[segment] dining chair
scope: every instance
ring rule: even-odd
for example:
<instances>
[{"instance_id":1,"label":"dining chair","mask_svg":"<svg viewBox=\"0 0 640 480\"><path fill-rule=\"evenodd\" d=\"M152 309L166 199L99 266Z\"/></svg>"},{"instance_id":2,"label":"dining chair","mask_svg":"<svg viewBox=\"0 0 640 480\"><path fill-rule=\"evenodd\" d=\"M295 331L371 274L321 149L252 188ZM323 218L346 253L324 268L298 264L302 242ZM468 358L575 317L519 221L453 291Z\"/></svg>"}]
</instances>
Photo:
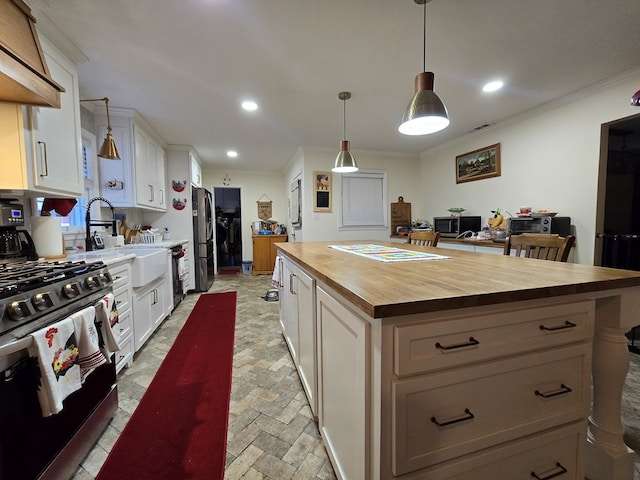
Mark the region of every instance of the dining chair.
<instances>
[{"instance_id":1,"label":"dining chair","mask_svg":"<svg viewBox=\"0 0 640 480\"><path fill-rule=\"evenodd\" d=\"M440 232L428 231L416 231L409 234L406 243L411 244L436 247L440 237Z\"/></svg>"},{"instance_id":2,"label":"dining chair","mask_svg":"<svg viewBox=\"0 0 640 480\"><path fill-rule=\"evenodd\" d=\"M555 261L566 262L568 258L570 251L575 241L575 237L571 235L564 237L558 235L546 234L536 234L524 233L507 237L505 241L503 255L510 255L513 249L515 256Z\"/></svg>"}]
</instances>

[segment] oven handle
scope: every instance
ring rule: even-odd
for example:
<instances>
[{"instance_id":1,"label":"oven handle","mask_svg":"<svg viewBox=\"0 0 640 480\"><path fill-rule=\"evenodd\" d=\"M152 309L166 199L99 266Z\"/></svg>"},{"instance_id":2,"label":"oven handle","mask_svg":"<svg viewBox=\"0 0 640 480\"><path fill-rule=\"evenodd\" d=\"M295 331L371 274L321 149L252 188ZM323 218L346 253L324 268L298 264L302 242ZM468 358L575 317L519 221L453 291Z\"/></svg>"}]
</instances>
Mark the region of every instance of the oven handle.
<instances>
[{"instance_id":1,"label":"oven handle","mask_svg":"<svg viewBox=\"0 0 640 480\"><path fill-rule=\"evenodd\" d=\"M0 346L0 357L7 356L16 352L18 352L27 348L33 343L33 339L29 334L27 336L5 345ZM95 308L100 305L101 299L93 304Z\"/></svg>"},{"instance_id":2,"label":"oven handle","mask_svg":"<svg viewBox=\"0 0 640 480\"><path fill-rule=\"evenodd\" d=\"M13 342L0 347L0 357L7 356L14 353L25 349L31 345L33 340L31 336L26 337L22 338Z\"/></svg>"}]
</instances>

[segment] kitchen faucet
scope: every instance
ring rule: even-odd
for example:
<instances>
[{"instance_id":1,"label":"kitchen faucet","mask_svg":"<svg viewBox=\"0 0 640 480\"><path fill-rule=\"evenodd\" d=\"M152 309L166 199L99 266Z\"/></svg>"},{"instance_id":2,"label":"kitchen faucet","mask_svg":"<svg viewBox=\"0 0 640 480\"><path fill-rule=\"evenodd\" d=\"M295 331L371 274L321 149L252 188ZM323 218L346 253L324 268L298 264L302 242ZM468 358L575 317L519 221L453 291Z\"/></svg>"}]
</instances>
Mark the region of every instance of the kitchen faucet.
<instances>
[{"instance_id":1,"label":"kitchen faucet","mask_svg":"<svg viewBox=\"0 0 640 480\"><path fill-rule=\"evenodd\" d=\"M109 201L103 197L95 197L90 199L87 205L87 209L85 225L86 232L85 241L85 251L93 251L93 246L91 238L90 227L93 226L112 226L112 236L117 236L115 214L113 205ZM110 207L113 218L111 222L92 222L90 216L90 208L93 203L99 200L104 202Z\"/></svg>"}]
</instances>

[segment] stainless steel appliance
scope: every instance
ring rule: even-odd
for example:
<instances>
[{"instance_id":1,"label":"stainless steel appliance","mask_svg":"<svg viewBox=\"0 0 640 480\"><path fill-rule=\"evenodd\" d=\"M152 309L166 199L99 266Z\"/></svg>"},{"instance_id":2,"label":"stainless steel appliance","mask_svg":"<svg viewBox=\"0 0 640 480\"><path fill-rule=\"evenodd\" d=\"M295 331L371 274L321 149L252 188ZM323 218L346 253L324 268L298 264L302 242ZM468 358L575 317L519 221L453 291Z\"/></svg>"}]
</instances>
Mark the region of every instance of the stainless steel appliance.
<instances>
[{"instance_id":1,"label":"stainless steel appliance","mask_svg":"<svg viewBox=\"0 0 640 480\"><path fill-rule=\"evenodd\" d=\"M435 231L440 232L441 237L455 238L468 232L472 232L475 233L481 230L481 216L449 216L447 217L434 217L433 227Z\"/></svg>"},{"instance_id":2,"label":"stainless steel appliance","mask_svg":"<svg viewBox=\"0 0 640 480\"><path fill-rule=\"evenodd\" d=\"M171 248L172 281L173 296L174 300L173 305L175 310L184 297L183 288L183 281L181 275L180 263L184 262L185 252L181 244Z\"/></svg>"},{"instance_id":3,"label":"stainless steel appliance","mask_svg":"<svg viewBox=\"0 0 640 480\"><path fill-rule=\"evenodd\" d=\"M29 233L19 227L24 227L24 223L23 206L15 203L15 199L0 199L0 263L13 262L23 262L27 260L37 260L38 256L34 243Z\"/></svg>"},{"instance_id":4,"label":"stainless steel appliance","mask_svg":"<svg viewBox=\"0 0 640 480\"><path fill-rule=\"evenodd\" d=\"M86 378L82 388L64 399L62 412L43 418L37 395L39 376L36 359L29 355L28 349L32 341L31 333L55 323L88 306L97 304L105 294L112 291L112 279L104 263L65 262L0 263L0 433L0 478L22 480L55 480L69 478L107 425L118 405L114 363L102 365Z\"/></svg>"},{"instance_id":5,"label":"stainless steel appliance","mask_svg":"<svg viewBox=\"0 0 640 480\"><path fill-rule=\"evenodd\" d=\"M215 271L214 254L215 256L214 246L212 196L211 192L204 188L192 188L192 195L193 223L195 258L194 266L195 282L194 291L199 292L207 292L213 283Z\"/></svg>"},{"instance_id":6,"label":"stainless steel appliance","mask_svg":"<svg viewBox=\"0 0 640 480\"><path fill-rule=\"evenodd\" d=\"M507 235L515 235L523 233L532 233L557 234L563 237L571 234L571 217L558 217L530 215L530 216L513 217L508 219Z\"/></svg>"}]
</instances>

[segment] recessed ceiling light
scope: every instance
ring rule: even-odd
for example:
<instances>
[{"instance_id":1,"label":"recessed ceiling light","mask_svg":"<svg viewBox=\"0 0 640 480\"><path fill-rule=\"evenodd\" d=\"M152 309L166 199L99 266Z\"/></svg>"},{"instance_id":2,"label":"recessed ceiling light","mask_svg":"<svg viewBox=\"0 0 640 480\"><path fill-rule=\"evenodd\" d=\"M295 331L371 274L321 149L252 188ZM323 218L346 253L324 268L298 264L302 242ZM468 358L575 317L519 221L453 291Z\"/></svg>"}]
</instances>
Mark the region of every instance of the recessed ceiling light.
<instances>
[{"instance_id":1,"label":"recessed ceiling light","mask_svg":"<svg viewBox=\"0 0 640 480\"><path fill-rule=\"evenodd\" d=\"M482 90L485 92L493 92L498 90L502 88L504 84L502 81L498 80L497 81L493 81L488 83L484 86Z\"/></svg>"},{"instance_id":2,"label":"recessed ceiling light","mask_svg":"<svg viewBox=\"0 0 640 480\"><path fill-rule=\"evenodd\" d=\"M236 158L238 156L238 152L233 150L229 150L228 152L227 150L227 156L231 158Z\"/></svg>"},{"instance_id":3,"label":"recessed ceiling light","mask_svg":"<svg viewBox=\"0 0 640 480\"><path fill-rule=\"evenodd\" d=\"M250 100L246 101L243 101L242 104L241 103L243 109L247 111L254 111L258 109L258 104L253 101L248 101Z\"/></svg>"}]
</instances>

